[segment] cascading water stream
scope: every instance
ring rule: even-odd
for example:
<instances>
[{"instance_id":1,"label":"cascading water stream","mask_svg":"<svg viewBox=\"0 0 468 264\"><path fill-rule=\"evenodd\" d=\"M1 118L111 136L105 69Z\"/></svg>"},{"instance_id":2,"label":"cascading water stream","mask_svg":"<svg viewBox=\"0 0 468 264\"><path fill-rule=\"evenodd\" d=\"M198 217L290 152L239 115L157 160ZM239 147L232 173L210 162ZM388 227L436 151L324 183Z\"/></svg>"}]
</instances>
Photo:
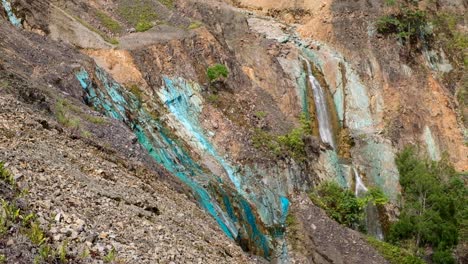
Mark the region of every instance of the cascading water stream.
<instances>
[{"instance_id":1,"label":"cascading water stream","mask_svg":"<svg viewBox=\"0 0 468 264\"><path fill-rule=\"evenodd\" d=\"M335 146L332 133L332 129L329 112L328 111L327 103L325 94L321 86L317 80L312 73L310 62L306 60L308 75L308 79L313 91L313 95L315 104L318 121L320 138L324 143L328 143L335 150Z\"/></svg>"},{"instance_id":2,"label":"cascading water stream","mask_svg":"<svg viewBox=\"0 0 468 264\"><path fill-rule=\"evenodd\" d=\"M365 218L367 232L371 235L381 240L385 239L384 238L379 218L378 210L376 205L370 203L365 207L366 213L366 220ZM353 167L353 170L355 178L355 193L356 197L362 197L368 192L368 188L364 184L360 175L355 167Z\"/></svg>"},{"instance_id":3,"label":"cascading water stream","mask_svg":"<svg viewBox=\"0 0 468 264\"><path fill-rule=\"evenodd\" d=\"M362 196L361 195L361 194L365 194L368 190L366 186L364 184L356 168L354 167L353 166L353 170L355 178L355 193L356 197Z\"/></svg>"}]
</instances>

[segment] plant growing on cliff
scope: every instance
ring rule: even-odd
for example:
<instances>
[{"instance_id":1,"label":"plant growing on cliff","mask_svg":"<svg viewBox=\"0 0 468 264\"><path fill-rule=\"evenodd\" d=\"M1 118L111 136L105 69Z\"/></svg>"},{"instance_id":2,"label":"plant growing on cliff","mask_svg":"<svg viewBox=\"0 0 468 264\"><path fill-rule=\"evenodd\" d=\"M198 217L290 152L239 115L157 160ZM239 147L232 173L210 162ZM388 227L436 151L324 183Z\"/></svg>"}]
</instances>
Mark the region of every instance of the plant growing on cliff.
<instances>
[{"instance_id":1,"label":"plant growing on cliff","mask_svg":"<svg viewBox=\"0 0 468 264\"><path fill-rule=\"evenodd\" d=\"M385 35L391 34L395 34L400 41L404 43L410 44L414 44L419 40L424 40L425 36L429 34L427 27L428 23L426 13L423 11L406 7L403 7L400 11L394 14L387 15L380 17L377 21L376 25L378 33Z\"/></svg>"},{"instance_id":2,"label":"plant growing on cliff","mask_svg":"<svg viewBox=\"0 0 468 264\"><path fill-rule=\"evenodd\" d=\"M422 159L417 156L414 147L408 147L397 156L396 161L400 174L400 183L402 187L402 206L399 220L391 226L390 233L388 237L389 241L398 245L408 240L414 241L416 247L431 246L435 251L433 258L433 263L452 263L451 251L460 239L466 241L468 228L468 210L466 206L468 191L463 182L446 158L438 162Z\"/></svg>"},{"instance_id":3,"label":"plant growing on cliff","mask_svg":"<svg viewBox=\"0 0 468 264\"><path fill-rule=\"evenodd\" d=\"M207 68L207 76L210 82L212 82L218 80L222 77L227 78L229 74L229 72L226 66L218 63L219 64L216 64Z\"/></svg>"},{"instance_id":4,"label":"plant growing on cliff","mask_svg":"<svg viewBox=\"0 0 468 264\"><path fill-rule=\"evenodd\" d=\"M1 180L8 184L12 186L15 186L16 183L14 178L13 174L4 167L4 163L2 162L0 162L0 180Z\"/></svg>"},{"instance_id":5,"label":"plant growing on cliff","mask_svg":"<svg viewBox=\"0 0 468 264\"><path fill-rule=\"evenodd\" d=\"M351 190L342 188L336 181L328 181L320 184L309 196L314 203L326 211L330 217L339 223L354 229L364 230L363 222L365 214L364 209L370 203L377 205L382 205L387 204L388 200L380 189L376 188L370 188L368 192L362 197L356 197L354 193Z\"/></svg>"},{"instance_id":6,"label":"plant growing on cliff","mask_svg":"<svg viewBox=\"0 0 468 264\"><path fill-rule=\"evenodd\" d=\"M157 20L158 16L156 12L152 2L149 0L125 0L120 3L118 8L118 12L121 17L128 21L131 25L135 27L136 31L143 32L148 30L153 27L153 23Z\"/></svg>"},{"instance_id":7,"label":"plant growing on cliff","mask_svg":"<svg viewBox=\"0 0 468 264\"><path fill-rule=\"evenodd\" d=\"M103 261L106 263L111 263L115 261L117 256L117 253L114 247L112 247L112 248L108 253L105 257L104 255Z\"/></svg>"},{"instance_id":8,"label":"plant growing on cliff","mask_svg":"<svg viewBox=\"0 0 468 264\"><path fill-rule=\"evenodd\" d=\"M120 24L111 17L105 13L99 10L95 10L95 12L96 16L101 24L109 30L114 33L120 33L122 30L122 28Z\"/></svg>"},{"instance_id":9,"label":"plant growing on cliff","mask_svg":"<svg viewBox=\"0 0 468 264\"><path fill-rule=\"evenodd\" d=\"M372 237L367 237L367 242L371 245L387 260L392 264L424 264L425 262L419 258L415 256L409 251L391 244L384 242Z\"/></svg>"}]
</instances>

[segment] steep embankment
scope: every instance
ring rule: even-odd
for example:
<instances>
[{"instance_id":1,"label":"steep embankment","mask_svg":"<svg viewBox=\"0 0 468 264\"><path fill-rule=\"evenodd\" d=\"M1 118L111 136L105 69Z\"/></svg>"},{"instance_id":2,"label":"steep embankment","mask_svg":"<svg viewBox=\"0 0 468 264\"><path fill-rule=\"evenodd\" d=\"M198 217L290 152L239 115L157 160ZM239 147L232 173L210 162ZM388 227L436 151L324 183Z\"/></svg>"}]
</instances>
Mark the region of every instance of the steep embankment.
<instances>
[{"instance_id":1,"label":"steep embankment","mask_svg":"<svg viewBox=\"0 0 468 264\"><path fill-rule=\"evenodd\" d=\"M233 240L245 250L270 260L282 263L386 263L359 234L335 223L302 195L323 180L336 180L344 187L353 188L362 176L365 186L379 186L394 203L399 195L398 171L394 162L395 153L408 143L422 143L432 159L438 159L446 150L459 170L467 170L466 148L452 103L453 99L432 71L416 65L426 63L421 55L412 62L397 60L401 52L396 42L376 36L368 12L382 13L384 9L380 4L371 2L351 4L334 1L317 4L313 1L292 2L254 1L235 1L237 6L257 12L246 11L220 1L100 1L3 1L2 15L1 63L5 97L22 101L20 108L42 109L43 119L59 121L58 127L31 134L34 141L40 140L66 154L65 158L50 156L81 171L60 176L62 170L50 170L59 185L67 185L65 199L76 195L68 182L73 181L84 186L83 194L94 193L75 205L59 209L70 215L100 207L93 201L102 199L108 208L107 218L84 214L77 218L104 224L89 226L92 231L103 235L92 241L93 252L98 252L104 243L117 241L116 250L141 253L141 259L123 253L127 262L149 261L200 262L248 262L237 246L231 250ZM113 229L116 210L123 211L130 224L134 210L139 218L132 226L136 230L149 229L137 246L124 223L121 229ZM207 218L197 213L187 216L184 208L192 208L194 200L213 219L203 227L197 224ZM210 79L206 70L217 63L229 73ZM16 157L4 155L15 175L23 173ZM40 161L43 152L31 153L25 144L18 146ZM286 221L288 214L297 217L298 225L293 228ZM220 240L224 231L224 241L218 248L205 234ZM19 127L22 123L12 115L6 114ZM36 200L52 200L47 192ZM155 205L165 200L176 207ZM76 154L82 151L98 157L95 162L86 154ZM171 229L174 241L162 234ZM198 260L204 250L214 253ZM119 191L109 190L107 184L114 184ZM71 140L47 139L53 135ZM139 192L148 197L147 201L140 200ZM178 254L168 248L177 244ZM106 229L121 233L111 236ZM75 237L73 246L82 246ZM126 212L115 205L131 208ZM186 226L193 218L194 226ZM129 197L115 196L122 193Z\"/></svg>"},{"instance_id":2,"label":"steep embankment","mask_svg":"<svg viewBox=\"0 0 468 264\"><path fill-rule=\"evenodd\" d=\"M46 242L53 246L54 250L65 244L67 257L75 263L95 262L107 258L115 248L115 260L130 263L178 262L189 263L226 263L250 261L236 244L224 236L211 218L197 206L184 185L163 168L155 163L143 148L137 143L137 139L125 125L96 113L72 96L81 97L81 86L73 74L79 65L89 65L93 62L68 47L33 34L19 31L10 25L3 23L0 27L3 37L0 46L1 58L1 72L0 110L1 122L0 158L11 172L21 188L28 191L17 203L21 211L32 211L46 235ZM8 262L31 263L32 259L40 255L46 260L42 247L25 248L27 238L16 234L13 228L1 237L1 252Z\"/></svg>"}]
</instances>

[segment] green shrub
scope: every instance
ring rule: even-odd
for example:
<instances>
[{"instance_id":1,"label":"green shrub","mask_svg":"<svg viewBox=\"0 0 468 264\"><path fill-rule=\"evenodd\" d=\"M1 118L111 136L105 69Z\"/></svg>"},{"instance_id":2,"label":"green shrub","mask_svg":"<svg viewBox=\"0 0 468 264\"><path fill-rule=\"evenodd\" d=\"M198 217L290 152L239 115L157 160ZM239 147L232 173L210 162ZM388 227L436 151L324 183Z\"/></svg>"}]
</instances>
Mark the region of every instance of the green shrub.
<instances>
[{"instance_id":1,"label":"green shrub","mask_svg":"<svg viewBox=\"0 0 468 264\"><path fill-rule=\"evenodd\" d=\"M229 73L229 72L226 66L222 64L216 64L207 68L207 76L208 78L211 82L217 80L222 77L227 78Z\"/></svg>"},{"instance_id":2,"label":"green shrub","mask_svg":"<svg viewBox=\"0 0 468 264\"><path fill-rule=\"evenodd\" d=\"M456 264L456 262L451 252L447 250L436 250L433 255L432 258L433 263L436 264Z\"/></svg>"},{"instance_id":3,"label":"green shrub","mask_svg":"<svg viewBox=\"0 0 468 264\"><path fill-rule=\"evenodd\" d=\"M6 263L6 256L2 254L0 254L0 264L2 264Z\"/></svg>"},{"instance_id":4,"label":"green shrub","mask_svg":"<svg viewBox=\"0 0 468 264\"><path fill-rule=\"evenodd\" d=\"M255 113L255 115L256 117L261 119L265 118L268 114L267 112L263 111L259 111Z\"/></svg>"},{"instance_id":5,"label":"green shrub","mask_svg":"<svg viewBox=\"0 0 468 264\"><path fill-rule=\"evenodd\" d=\"M141 21L139 22L138 22L135 28L137 32L144 32L152 28L153 26L152 22L146 21Z\"/></svg>"},{"instance_id":6,"label":"green shrub","mask_svg":"<svg viewBox=\"0 0 468 264\"><path fill-rule=\"evenodd\" d=\"M354 193L351 190L342 188L336 181L328 181L320 184L309 196L314 203L326 211L330 217L339 223L354 229L365 230L364 221L366 207L370 203L374 205L385 205L389 201L380 189L373 187L362 197L356 197Z\"/></svg>"},{"instance_id":7,"label":"green shrub","mask_svg":"<svg viewBox=\"0 0 468 264\"><path fill-rule=\"evenodd\" d=\"M286 218L286 219L285 223L287 227L293 226L297 224L297 221L294 215L290 213L289 213Z\"/></svg>"},{"instance_id":8,"label":"green shrub","mask_svg":"<svg viewBox=\"0 0 468 264\"><path fill-rule=\"evenodd\" d=\"M75 108L67 101L62 99L58 101L55 108L55 112L56 118L58 122L66 127L75 128L79 127L80 123L80 119L73 117L73 116L70 112L71 109L74 112L76 112Z\"/></svg>"},{"instance_id":9,"label":"green shrub","mask_svg":"<svg viewBox=\"0 0 468 264\"><path fill-rule=\"evenodd\" d=\"M300 126L293 129L290 133L276 137L267 132L262 130L263 129L256 128L253 135L252 140L254 148L262 149L271 153L275 155L279 155L283 154L293 158L297 161L302 161L308 158L307 157L305 146L304 137L311 134L311 126L310 121L306 118L305 114L301 114L300 119ZM261 111L258 115L262 116Z\"/></svg>"},{"instance_id":10,"label":"green shrub","mask_svg":"<svg viewBox=\"0 0 468 264\"><path fill-rule=\"evenodd\" d=\"M219 95L217 94L210 94L207 98L207 100L210 104L217 105L219 102Z\"/></svg>"},{"instance_id":11,"label":"green shrub","mask_svg":"<svg viewBox=\"0 0 468 264\"><path fill-rule=\"evenodd\" d=\"M400 183L402 190L403 205L399 220L391 226L388 240L396 244L409 239L414 241L416 247L430 246L441 251L435 257L446 260L446 254L460 241L460 234L467 234L466 217L468 213L466 207L468 190L445 156L441 161L437 162L419 158L414 147L408 147L397 155L396 162L400 175Z\"/></svg>"},{"instance_id":12,"label":"green shrub","mask_svg":"<svg viewBox=\"0 0 468 264\"><path fill-rule=\"evenodd\" d=\"M116 257L117 257L117 253L114 247L113 247L103 259L105 263L110 263L114 261L115 261Z\"/></svg>"},{"instance_id":13,"label":"green shrub","mask_svg":"<svg viewBox=\"0 0 468 264\"><path fill-rule=\"evenodd\" d=\"M395 34L402 42L407 43L414 43L422 37L428 35L427 28L428 24L427 20L427 16L425 12L420 10L408 8L402 8L399 13L383 16L378 19L376 24L377 30L380 34Z\"/></svg>"},{"instance_id":14,"label":"green shrub","mask_svg":"<svg viewBox=\"0 0 468 264\"><path fill-rule=\"evenodd\" d=\"M276 137L265 131L257 127L254 131L252 138L252 143L255 148L260 149L261 149L275 155L279 155L281 152L281 147Z\"/></svg>"},{"instance_id":15,"label":"green shrub","mask_svg":"<svg viewBox=\"0 0 468 264\"><path fill-rule=\"evenodd\" d=\"M202 26L202 23L198 21L194 21L196 22L191 22L189 26L188 25L188 30L189 28L191 30L196 29Z\"/></svg>"},{"instance_id":16,"label":"green shrub","mask_svg":"<svg viewBox=\"0 0 468 264\"><path fill-rule=\"evenodd\" d=\"M419 258L415 256L408 251L398 247L371 237L367 237L367 242L371 245L387 260L392 264L424 264L425 262Z\"/></svg>"},{"instance_id":17,"label":"green shrub","mask_svg":"<svg viewBox=\"0 0 468 264\"><path fill-rule=\"evenodd\" d=\"M364 212L362 203L359 200L350 190L344 189L337 183L333 181L325 182L319 185L310 195L311 200L317 205L326 211L329 216L336 221L351 228L360 228L363 223Z\"/></svg>"},{"instance_id":18,"label":"green shrub","mask_svg":"<svg viewBox=\"0 0 468 264\"><path fill-rule=\"evenodd\" d=\"M33 222L35 223L32 223L30 228L27 232L27 234L32 243L36 245L42 245L46 240L45 234L44 233L37 222Z\"/></svg>"},{"instance_id":19,"label":"green shrub","mask_svg":"<svg viewBox=\"0 0 468 264\"><path fill-rule=\"evenodd\" d=\"M96 17L97 17L101 24L112 32L115 33L120 33L122 30L122 28L120 24L111 17L109 16L105 13L99 10L95 10Z\"/></svg>"},{"instance_id":20,"label":"green shrub","mask_svg":"<svg viewBox=\"0 0 468 264\"><path fill-rule=\"evenodd\" d=\"M1 180L8 184L12 186L14 186L16 185L16 181L15 180L13 174L4 167L4 163L2 162L0 162L0 180Z\"/></svg>"}]
</instances>

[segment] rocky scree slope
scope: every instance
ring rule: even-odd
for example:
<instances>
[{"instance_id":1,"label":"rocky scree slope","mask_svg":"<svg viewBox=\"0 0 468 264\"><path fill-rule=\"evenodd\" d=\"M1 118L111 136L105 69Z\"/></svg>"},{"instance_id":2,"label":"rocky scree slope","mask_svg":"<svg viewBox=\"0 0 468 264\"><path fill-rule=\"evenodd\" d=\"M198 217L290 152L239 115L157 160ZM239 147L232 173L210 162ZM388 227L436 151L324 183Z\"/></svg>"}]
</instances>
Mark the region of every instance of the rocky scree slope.
<instances>
[{"instance_id":1,"label":"rocky scree slope","mask_svg":"<svg viewBox=\"0 0 468 264\"><path fill-rule=\"evenodd\" d=\"M98 141L98 149L115 149L108 156L123 155L124 159L135 160L161 177L148 177L149 181L164 181L169 187L190 195L214 218L226 235L235 239L244 249L277 262L344 263L381 263L385 262L360 236L334 223L322 213L309 202L294 198L300 192L307 191L321 181L335 179L351 189L353 185L353 170L359 171L368 185L380 186L391 198L399 193L398 174L393 160L396 150L409 142L422 141L436 159L446 149L461 170L466 164L466 157L455 114L444 92L428 93L428 100L447 101L448 105L440 105L440 117L446 121L436 125L423 122L427 115L421 108L400 123L385 120L402 109L392 95L413 91L420 96L416 89L394 89L397 78L389 78L380 71L378 56L365 63L359 61L367 57L342 47L341 42L323 37L347 29L342 27L317 29L310 23L299 29L286 23L239 9L218 1L44 1L11 1L13 14L22 21L14 27L6 23L7 17L13 22L10 12L1 13L4 18L2 46L2 71L13 86L26 81L32 89L5 89L28 104L34 103L50 116L54 115L72 138L93 146ZM320 141L318 130L320 125L309 80L312 73L326 90L326 104L330 113L334 139L338 149ZM312 135L305 135L299 154L277 143L275 137L287 134L297 126L302 112L311 122ZM304 249L294 248L288 238L285 223L287 213L298 214L306 236ZM230 70L227 78L211 82L206 75L206 69L216 63L222 63ZM48 91L62 91L37 95L37 80ZM337 13L343 18L349 6L339 5ZM84 106L83 102L113 119L105 118ZM322 230L331 230L338 235L324 238ZM450 132L437 136L433 130L440 131L440 124ZM304 29L317 34L310 40ZM18 75L21 81L15 82L9 74ZM410 133L400 130L408 127L416 128ZM405 64L397 67L408 73ZM382 61L392 63L395 56ZM328 13L319 13L319 17L326 18ZM346 248L341 245L342 240L348 241ZM328 3L319 10L327 11ZM432 84L442 89L435 79ZM365 40L354 43L367 45ZM266 15L276 16L276 11Z\"/></svg>"}]
</instances>

